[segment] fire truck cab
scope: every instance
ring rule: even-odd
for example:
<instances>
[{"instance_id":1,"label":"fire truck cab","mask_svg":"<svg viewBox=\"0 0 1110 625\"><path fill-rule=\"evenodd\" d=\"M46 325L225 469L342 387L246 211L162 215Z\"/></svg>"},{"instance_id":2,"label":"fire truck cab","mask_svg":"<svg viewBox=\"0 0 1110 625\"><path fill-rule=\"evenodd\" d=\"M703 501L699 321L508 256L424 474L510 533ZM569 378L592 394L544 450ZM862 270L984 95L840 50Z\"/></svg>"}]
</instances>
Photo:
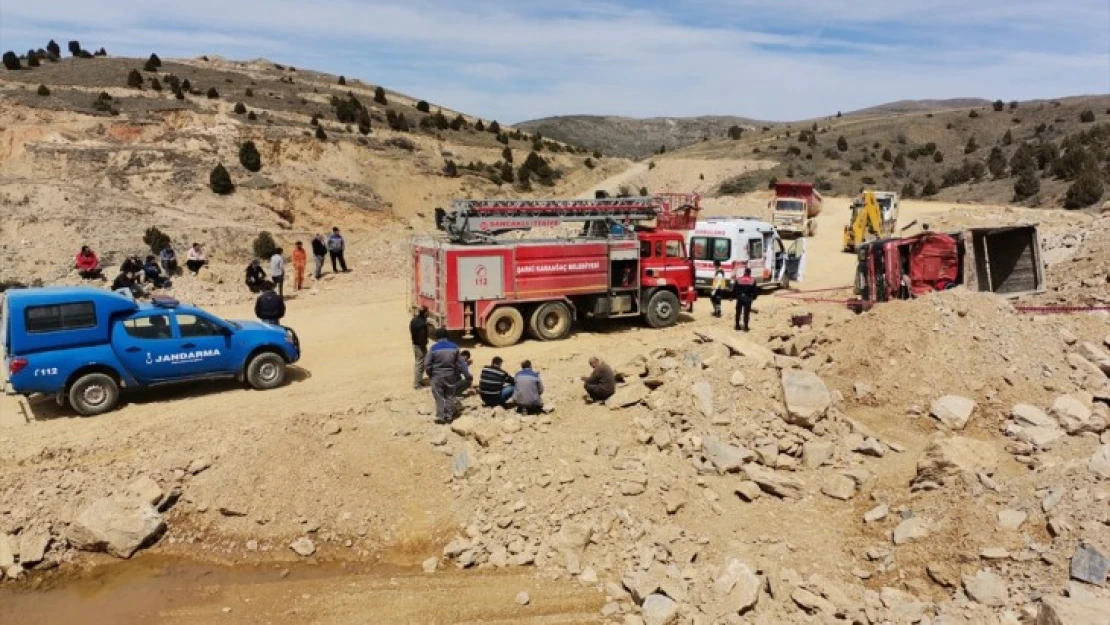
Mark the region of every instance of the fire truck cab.
<instances>
[{"instance_id":1,"label":"fire truck cab","mask_svg":"<svg viewBox=\"0 0 1110 625\"><path fill-rule=\"evenodd\" d=\"M620 198L591 200L459 201L450 215L445 210L436 215L441 229L448 233L448 238L418 237L412 244L413 289L410 306L429 309L429 322L452 331L472 332L485 342L498 347L517 343L526 332L536 340L555 340L567 337L575 320L642 317L650 327L667 327L677 322L681 310L691 310L697 296L694 287L694 268L687 251L684 233L673 226L694 223L697 204L685 206L685 217L677 221L658 198ZM499 239L494 235L538 226L558 226L578 220L588 223L578 235L564 239ZM640 224L648 219L657 221L652 228Z\"/></svg>"}]
</instances>

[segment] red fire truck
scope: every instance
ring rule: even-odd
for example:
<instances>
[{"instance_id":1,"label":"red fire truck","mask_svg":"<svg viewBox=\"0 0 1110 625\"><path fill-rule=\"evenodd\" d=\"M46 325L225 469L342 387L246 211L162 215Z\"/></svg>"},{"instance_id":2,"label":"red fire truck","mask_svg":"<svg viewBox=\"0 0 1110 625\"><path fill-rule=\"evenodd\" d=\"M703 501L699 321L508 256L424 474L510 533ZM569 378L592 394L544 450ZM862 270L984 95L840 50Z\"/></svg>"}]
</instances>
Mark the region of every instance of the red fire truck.
<instances>
[{"instance_id":1,"label":"red fire truck","mask_svg":"<svg viewBox=\"0 0 1110 625\"><path fill-rule=\"evenodd\" d=\"M666 327L675 324L682 309L690 311L696 298L694 266L686 251L685 232L695 226L699 207L697 194L671 194L652 197L602 198L583 200L455 200L450 211L436 210L436 227L445 235L415 238L411 246L412 287L409 305L429 309L429 322L452 331L475 332L482 341L497 347L518 343L526 330L536 340L557 340L568 336L574 320L643 317L650 327ZM502 238L507 233L563 226L581 222L581 230L571 237L554 239Z\"/></svg>"}]
</instances>

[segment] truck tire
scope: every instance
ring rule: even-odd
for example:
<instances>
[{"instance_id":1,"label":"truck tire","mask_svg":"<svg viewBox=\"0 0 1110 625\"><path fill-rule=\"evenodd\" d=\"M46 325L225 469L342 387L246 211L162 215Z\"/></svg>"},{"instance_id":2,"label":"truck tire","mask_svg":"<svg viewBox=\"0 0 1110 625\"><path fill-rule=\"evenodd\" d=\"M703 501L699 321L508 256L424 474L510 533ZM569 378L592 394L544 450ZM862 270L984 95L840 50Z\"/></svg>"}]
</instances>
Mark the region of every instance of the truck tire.
<instances>
[{"instance_id":1,"label":"truck tire","mask_svg":"<svg viewBox=\"0 0 1110 625\"><path fill-rule=\"evenodd\" d=\"M278 354L271 352L261 352L253 357L247 365L246 378L251 387L258 390L268 390L278 387L283 383L286 370L285 360Z\"/></svg>"},{"instance_id":2,"label":"truck tire","mask_svg":"<svg viewBox=\"0 0 1110 625\"><path fill-rule=\"evenodd\" d=\"M117 406L120 390L118 384L111 376L103 373L89 373L78 378L70 387L68 393L68 399L71 406L77 413L83 416L93 416L105 413Z\"/></svg>"},{"instance_id":3,"label":"truck tire","mask_svg":"<svg viewBox=\"0 0 1110 625\"><path fill-rule=\"evenodd\" d=\"M572 323L572 316L570 308L563 302L547 302L536 307L531 315L529 325L530 335L535 339L543 341L559 340L564 338L569 334Z\"/></svg>"},{"instance_id":4,"label":"truck tire","mask_svg":"<svg viewBox=\"0 0 1110 625\"><path fill-rule=\"evenodd\" d=\"M672 291L661 290L654 293L649 300L644 313L645 318L649 326L653 328L659 328L668 327L676 323L680 312L680 304L677 296Z\"/></svg>"},{"instance_id":5,"label":"truck tire","mask_svg":"<svg viewBox=\"0 0 1110 625\"><path fill-rule=\"evenodd\" d=\"M520 311L512 306L504 306L494 310L487 319L484 329L486 342L495 347L505 347L518 343L524 333L524 320Z\"/></svg>"}]
</instances>

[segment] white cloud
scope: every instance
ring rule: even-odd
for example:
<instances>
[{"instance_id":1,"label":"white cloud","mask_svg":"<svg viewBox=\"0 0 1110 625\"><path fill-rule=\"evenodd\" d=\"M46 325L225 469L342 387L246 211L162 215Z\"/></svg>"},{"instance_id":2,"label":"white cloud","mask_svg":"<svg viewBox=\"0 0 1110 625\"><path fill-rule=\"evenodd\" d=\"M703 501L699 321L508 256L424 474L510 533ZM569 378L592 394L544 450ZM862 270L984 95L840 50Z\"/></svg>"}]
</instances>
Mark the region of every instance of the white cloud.
<instances>
[{"instance_id":1,"label":"white cloud","mask_svg":"<svg viewBox=\"0 0 1110 625\"><path fill-rule=\"evenodd\" d=\"M1013 99L1110 92L1110 6L1103 0L1070 0L1067 7L1034 0L979 0L924 0L913 3L866 0L694 0L657 6L569 0L557 4L480 0L464 3L436 0L317 0L311 4L285 0L224 2L211 0L171 3L57 0L41 6L4 0L0 47L40 47L50 35L63 43L68 29L89 46L141 55L153 50L164 56L211 53L242 58L269 56L284 62L363 78L457 110L513 121L545 115L576 113L647 115L738 114L774 120L813 117L899 99L968 96Z\"/></svg>"}]
</instances>

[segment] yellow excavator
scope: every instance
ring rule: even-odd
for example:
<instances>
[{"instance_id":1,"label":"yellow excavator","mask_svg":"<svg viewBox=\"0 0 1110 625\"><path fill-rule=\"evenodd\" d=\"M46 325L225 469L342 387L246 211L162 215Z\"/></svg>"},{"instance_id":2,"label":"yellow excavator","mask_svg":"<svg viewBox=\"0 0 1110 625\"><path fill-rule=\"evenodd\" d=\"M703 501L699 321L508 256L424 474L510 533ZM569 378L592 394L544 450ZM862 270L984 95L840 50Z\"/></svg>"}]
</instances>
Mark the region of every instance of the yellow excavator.
<instances>
[{"instance_id":1,"label":"yellow excavator","mask_svg":"<svg viewBox=\"0 0 1110 625\"><path fill-rule=\"evenodd\" d=\"M891 237L895 231L898 215L898 197L896 193L866 190L851 203L851 215L849 223L844 227L844 252L854 252L858 246L866 241Z\"/></svg>"}]
</instances>

